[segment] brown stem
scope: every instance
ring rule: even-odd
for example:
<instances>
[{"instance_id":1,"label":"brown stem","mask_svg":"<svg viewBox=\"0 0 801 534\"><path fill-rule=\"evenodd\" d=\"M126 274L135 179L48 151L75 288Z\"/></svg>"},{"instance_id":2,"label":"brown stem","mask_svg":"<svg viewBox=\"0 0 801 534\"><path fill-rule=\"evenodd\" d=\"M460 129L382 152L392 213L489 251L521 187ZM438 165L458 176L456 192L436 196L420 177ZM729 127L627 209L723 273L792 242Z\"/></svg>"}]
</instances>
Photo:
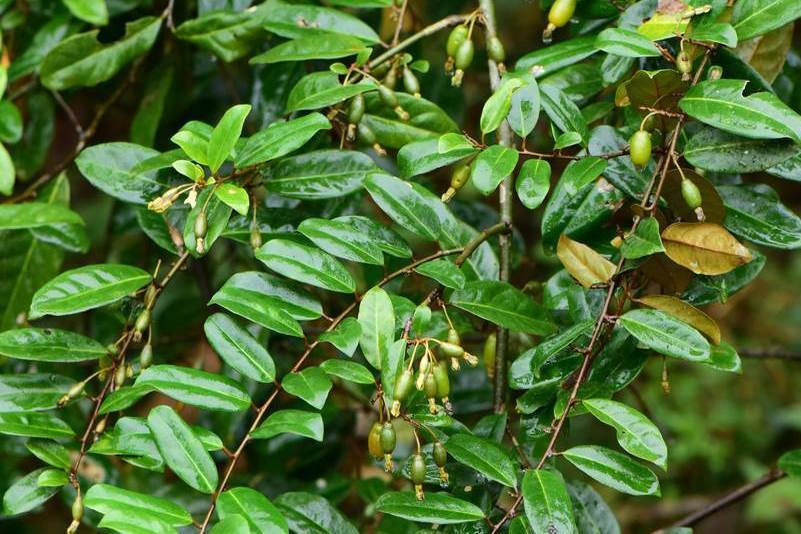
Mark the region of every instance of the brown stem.
<instances>
[{"instance_id":1,"label":"brown stem","mask_svg":"<svg viewBox=\"0 0 801 534\"><path fill-rule=\"evenodd\" d=\"M760 349L756 348L754 349L741 349L738 351L739 355L745 358L760 359L779 359L801 363L801 352L797 352L782 348L766 348Z\"/></svg>"},{"instance_id":2,"label":"brown stem","mask_svg":"<svg viewBox=\"0 0 801 534\"><path fill-rule=\"evenodd\" d=\"M221 481L217 489L212 496L211 504L200 527L201 534L205 532L216 506L217 498L225 489L236 465L246 446L252 438L252 433L256 430L280 391L282 386L276 381L274 390L258 409L253 422L237 448L230 457ZM481 232L462 248L439 251L423 258L417 260L404 267L389 274L377 283L374 287L380 287L399 277L410 273L419 265L447 256L459 254L455 261L456 265L461 265L473 251L491 236L507 230L507 226L503 224L498 224ZM356 308L364 294L357 296L329 325L323 332L331 332ZM297 372L303 365L310 354L319 345L320 341L319 335L313 342L309 344L289 372Z\"/></svg>"},{"instance_id":3,"label":"brown stem","mask_svg":"<svg viewBox=\"0 0 801 534\"><path fill-rule=\"evenodd\" d=\"M464 23L471 15L450 15L424 28L418 32L412 35L369 62L367 66L370 69L374 69L378 66L421 39L449 27Z\"/></svg>"}]
</instances>

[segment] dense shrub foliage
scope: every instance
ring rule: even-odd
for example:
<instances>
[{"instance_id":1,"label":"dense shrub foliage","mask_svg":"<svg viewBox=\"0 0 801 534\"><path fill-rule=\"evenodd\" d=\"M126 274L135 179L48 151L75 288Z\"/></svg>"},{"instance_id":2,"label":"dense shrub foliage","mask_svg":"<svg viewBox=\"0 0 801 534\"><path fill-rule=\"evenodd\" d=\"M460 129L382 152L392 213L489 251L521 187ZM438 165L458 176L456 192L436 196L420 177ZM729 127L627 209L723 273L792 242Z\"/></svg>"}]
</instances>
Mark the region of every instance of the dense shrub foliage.
<instances>
[{"instance_id":1,"label":"dense shrub foliage","mask_svg":"<svg viewBox=\"0 0 801 534\"><path fill-rule=\"evenodd\" d=\"M328 0L316 3L234 0L9 0L0 2L3 49L0 75L0 411L3 511L10 529L46 523L46 531L192 532L448 532L619 533L618 508L632 502L657 506L678 439L670 439L637 388L654 384L668 395L676 369L686 379L711 370L740 380L741 358L708 311L755 282L772 250L801 248L801 220L769 184L801 181L800 60L791 47L798 0L545 0L542 4L504 1L499 22L492 1ZM757 481L717 503L661 514L630 529L671 525L678 533L777 480L801 476L801 450L789 440ZM705 486L702 467L694 482L670 492L693 494ZM675 407L704 422L703 402Z\"/></svg>"}]
</instances>

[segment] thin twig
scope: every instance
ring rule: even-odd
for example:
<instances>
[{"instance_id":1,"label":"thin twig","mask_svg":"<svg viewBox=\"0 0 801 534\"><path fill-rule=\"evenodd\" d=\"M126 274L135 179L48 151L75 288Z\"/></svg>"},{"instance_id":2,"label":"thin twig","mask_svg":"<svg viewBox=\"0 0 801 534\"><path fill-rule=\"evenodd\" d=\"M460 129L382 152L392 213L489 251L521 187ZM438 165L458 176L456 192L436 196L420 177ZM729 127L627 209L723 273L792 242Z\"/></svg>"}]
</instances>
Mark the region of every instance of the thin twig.
<instances>
[{"instance_id":1,"label":"thin twig","mask_svg":"<svg viewBox=\"0 0 801 534\"><path fill-rule=\"evenodd\" d=\"M756 359L777 359L801 363L801 352L797 352L782 348L774 347L772 348L763 348L739 349L738 352L741 357Z\"/></svg>"},{"instance_id":2,"label":"thin twig","mask_svg":"<svg viewBox=\"0 0 801 534\"><path fill-rule=\"evenodd\" d=\"M396 47L398 44L400 34L403 25L407 7L408 0L403 0L402 4L400 8L392 42L392 47Z\"/></svg>"},{"instance_id":3,"label":"thin twig","mask_svg":"<svg viewBox=\"0 0 801 534\"><path fill-rule=\"evenodd\" d=\"M468 19L470 15L451 15L440 20L422 29L391 48L368 63L368 68L373 69L421 39L438 32L443 29L463 23Z\"/></svg>"}]
</instances>

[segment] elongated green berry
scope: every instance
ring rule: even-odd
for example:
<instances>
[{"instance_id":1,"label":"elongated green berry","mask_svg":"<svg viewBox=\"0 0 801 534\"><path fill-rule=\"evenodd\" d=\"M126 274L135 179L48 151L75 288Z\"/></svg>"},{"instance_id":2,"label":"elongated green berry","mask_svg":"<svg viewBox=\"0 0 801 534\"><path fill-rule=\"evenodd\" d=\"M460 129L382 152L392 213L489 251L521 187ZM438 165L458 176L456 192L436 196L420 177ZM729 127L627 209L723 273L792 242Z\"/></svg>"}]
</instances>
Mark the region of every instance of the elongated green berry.
<instances>
[{"instance_id":1,"label":"elongated green berry","mask_svg":"<svg viewBox=\"0 0 801 534\"><path fill-rule=\"evenodd\" d=\"M443 399L444 402L447 402L450 391L450 385L447 362L441 361L433 368L432 373L436 383L436 391L438 396Z\"/></svg>"},{"instance_id":2,"label":"elongated green berry","mask_svg":"<svg viewBox=\"0 0 801 534\"><path fill-rule=\"evenodd\" d=\"M440 345L440 349L443 355L448 358L461 358L464 354L464 350L461 346L457 345L447 342L441 342Z\"/></svg>"},{"instance_id":3,"label":"elongated green berry","mask_svg":"<svg viewBox=\"0 0 801 534\"><path fill-rule=\"evenodd\" d=\"M682 197L690 208L694 210L702 205L702 198L700 190L695 183L685 177L681 182L681 189Z\"/></svg>"},{"instance_id":4,"label":"elongated green berry","mask_svg":"<svg viewBox=\"0 0 801 534\"><path fill-rule=\"evenodd\" d=\"M487 374L490 379L494 378L495 370L496 353L497 343L497 337L495 332L491 332L486 339L483 348L483 359Z\"/></svg>"},{"instance_id":5,"label":"elongated green berry","mask_svg":"<svg viewBox=\"0 0 801 534\"><path fill-rule=\"evenodd\" d=\"M150 325L151 315L150 311L146 308L139 313L135 322L135 332L141 335L148 327Z\"/></svg>"},{"instance_id":6,"label":"elongated green berry","mask_svg":"<svg viewBox=\"0 0 801 534\"><path fill-rule=\"evenodd\" d=\"M456 345L461 346L461 340L457 330L453 328L449 328L447 335L447 342Z\"/></svg>"},{"instance_id":7,"label":"elongated green berry","mask_svg":"<svg viewBox=\"0 0 801 534\"><path fill-rule=\"evenodd\" d=\"M678 71L687 77L692 71L693 66L692 61L689 56L686 52L682 51L677 55L675 63Z\"/></svg>"},{"instance_id":8,"label":"elongated green berry","mask_svg":"<svg viewBox=\"0 0 801 534\"><path fill-rule=\"evenodd\" d=\"M456 193L460 189L466 184L470 177L471 169L470 164L460 164L454 170L451 179L449 189L442 195L441 200L445 202L449 201Z\"/></svg>"},{"instance_id":9,"label":"elongated green berry","mask_svg":"<svg viewBox=\"0 0 801 534\"><path fill-rule=\"evenodd\" d=\"M142 349L140 353L140 365L141 369L146 369L151 365L153 357L153 351L151 343L147 343Z\"/></svg>"},{"instance_id":10,"label":"elongated green berry","mask_svg":"<svg viewBox=\"0 0 801 534\"><path fill-rule=\"evenodd\" d=\"M503 44L497 36L492 36L487 42L487 51L489 58L498 63L502 63L505 59L505 50Z\"/></svg>"},{"instance_id":11,"label":"elongated green berry","mask_svg":"<svg viewBox=\"0 0 801 534\"><path fill-rule=\"evenodd\" d=\"M365 144L370 145L374 145L376 142L376 137L373 131L365 123L360 122L358 125L358 135L360 140Z\"/></svg>"},{"instance_id":12,"label":"elongated green berry","mask_svg":"<svg viewBox=\"0 0 801 534\"><path fill-rule=\"evenodd\" d=\"M463 70L469 67L472 62L474 55L474 45L471 39L465 39L461 44L458 49L455 56L455 65L457 69Z\"/></svg>"},{"instance_id":13,"label":"elongated green berry","mask_svg":"<svg viewBox=\"0 0 801 534\"><path fill-rule=\"evenodd\" d=\"M441 485L447 485L449 481L449 476L445 468L447 461L447 451L441 442L438 441L433 444L432 454L434 462L438 468Z\"/></svg>"},{"instance_id":14,"label":"elongated green berry","mask_svg":"<svg viewBox=\"0 0 801 534\"><path fill-rule=\"evenodd\" d=\"M651 141L651 136L649 132L643 130L639 130L633 134L629 141L630 149L630 154L631 160L635 165L642 166L646 165L650 161L652 148Z\"/></svg>"},{"instance_id":15,"label":"elongated green berry","mask_svg":"<svg viewBox=\"0 0 801 534\"><path fill-rule=\"evenodd\" d=\"M396 380L393 390L393 403L391 409L392 415L396 417L400 414L401 403L408 397L412 390L414 383L414 379L413 372L409 369L405 369Z\"/></svg>"},{"instance_id":16,"label":"elongated green berry","mask_svg":"<svg viewBox=\"0 0 801 534\"><path fill-rule=\"evenodd\" d=\"M361 120L364 114L365 110L365 100L363 94L358 94L352 98L349 105L348 114L348 119L349 123L354 124L358 124Z\"/></svg>"},{"instance_id":17,"label":"elongated green berry","mask_svg":"<svg viewBox=\"0 0 801 534\"><path fill-rule=\"evenodd\" d=\"M392 463L392 452L394 451L396 444L396 434L393 425L389 422L385 422L381 428L380 437L380 442L381 448L384 454L385 466L385 472L391 472L393 464Z\"/></svg>"},{"instance_id":18,"label":"elongated green berry","mask_svg":"<svg viewBox=\"0 0 801 534\"><path fill-rule=\"evenodd\" d=\"M203 238L206 236L208 227L208 221L205 212L201 211L195 219L194 224L194 233L196 238Z\"/></svg>"},{"instance_id":19,"label":"elongated green berry","mask_svg":"<svg viewBox=\"0 0 801 534\"><path fill-rule=\"evenodd\" d=\"M420 85L419 81L412 70L406 66L403 71L403 82L405 90L416 97L420 97Z\"/></svg>"},{"instance_id":20,"label":"elongated green berry","mask_svg":"<svg viewBox=\"0 0 801 534\"><path fill-rule=\"evenodd\" d=\"M384 453L381 443L381 435L382 425L378 422L374 422L368 435L368 451L374 458L381 458Z\"/></svg>"},{"instance_id":21,"label":"elongated green berry","mask_svg":"<svg viewBox=\"0 0 801 534\"><path fill-rule=\"evenodd\" d=\"M566 25L574 15L576 6L576 0L555 0L550 9L548 15L548 19L549 23L558 28Z\"/></svg>"},{"instance_id":22,"label":"elongated green berry","mask_svg":"<svg viewBox=\"0 0 801 534\"><path fill-rule=\"evenodd\" d=\"M424 457L420 454L415 454L412 459L410 470L410 477L412 482L416 485L421 485L425 483L426 467Z\"/></svg>"},{"instance_id":23,"label":"elongated green berry","mask_svg":"<svg viewBox=\"0 0 801 534\"><path fill-rule=\"evenodd\" d=\"M455 57L458 50L462 43L467 39L469 32L468 27L464 25L459 25L454 28L449 35L446 46L446 51L448 56Z\"/></svg>"},{"instance_id":24,"label":"elongated green berry","mask_svg":"<svg viewBox=\"0 0 801 534\"><path fill-rule=\"evenodd\" d=\"M398 101L397 96L393 90L389 88L384 85L378 85L378 92L380 97L384 103L388 106L393 108L398 105Z\"/></svg>"}]
</instances>

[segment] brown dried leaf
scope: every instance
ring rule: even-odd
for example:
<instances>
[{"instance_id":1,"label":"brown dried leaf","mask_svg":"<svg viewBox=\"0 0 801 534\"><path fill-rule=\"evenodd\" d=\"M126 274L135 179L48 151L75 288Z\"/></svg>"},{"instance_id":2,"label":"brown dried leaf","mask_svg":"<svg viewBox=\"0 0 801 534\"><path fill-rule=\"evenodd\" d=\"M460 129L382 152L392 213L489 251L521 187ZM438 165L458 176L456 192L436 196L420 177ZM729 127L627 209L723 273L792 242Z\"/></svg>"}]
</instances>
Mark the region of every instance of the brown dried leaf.
<instances>
[{"instance_id":1,"label":"brown dried leaf","mask_svg":"<svg viewBox=\"0 0 801 534\"><path fill-rule=\"evenodd\" d=\"M688 287L692 280L693 273L687 269L673 262L665 254L657 254L650 257L641 265L641 269L648 279L660 285L662 292L667 293L682 294Z\"/></svg>"},{"instance_id":2,"label":"brown dried leaf","mask_svg":"<svg viewBox=\"0 0 801 534\"><path fill-rule=\"evenodd\" d=\"M666 253L670 259L698 274L713 275L724 274L743 264L750 262L752 258L751 252L731 235L727 230L718 224L710 223L686 223L682 222L673 224L664 230L661 236Z\"/></svg>"},{"instance_id":3,"label":"brown dried leaf","mask_svg":"<svg viewBox=\"0 0 801 534\"><path fill-rule=\"evenodd\" d=\"M650 307L664 312L692 326L705 335L716 345L720 343L721 339L721 333L719 327L713 319L702 311L678 298L667 295L648 295L636 300L638 302Z\"/></svg>"},{"instance_id":4,"label":"brown dried leaf","mask_svg":"<svg viewBox=\"0 0 801 534\"><path fill-rule=\"evenodd\" d=\"M749 64L770 83L773 83L782 69L792 42L793 32L793 22L778 29L738 44L735 53L744 61Z\"/></svg>"},{"instance_id":5,"label":"brown dried leaf","mask_svg":"<svg viewBox=\"0 0 801 534\"><path fill-rule=\"evenodd\" d=\"M573 240L563 234L560 238L557 247L557 255L566 270L583 286L588 288L595 284L608 282L615 273L616 269L615 265L588 246Z\"/></svg>"}]
</instances>

